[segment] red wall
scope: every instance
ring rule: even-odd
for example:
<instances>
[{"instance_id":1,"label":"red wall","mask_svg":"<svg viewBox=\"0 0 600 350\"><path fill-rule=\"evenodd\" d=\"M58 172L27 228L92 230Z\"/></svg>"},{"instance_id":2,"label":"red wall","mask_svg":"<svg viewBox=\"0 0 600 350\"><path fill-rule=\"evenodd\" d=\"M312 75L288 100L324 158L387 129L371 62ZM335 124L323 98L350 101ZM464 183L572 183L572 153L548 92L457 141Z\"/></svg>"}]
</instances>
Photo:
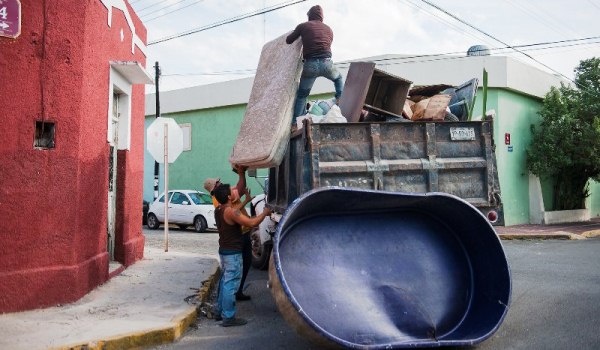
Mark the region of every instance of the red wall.
<instances>
[{"instance_id":1,"label":"red wall","mask_svg":"<svg viewBox=\"0 0 600 350\"><path fill-rule=\"evenodd\" d=\"M107 141L110 61L138 61L145 67L145 56L137 46L132 54L132 33L121 10L113 8L112 27L108 26L108 9L98 0L54 0L50 1L22 1L22 34L16 39L0 37L0 101L3 130L0 152L0 312L13 312L75 301L108 279L107 228L107 203L109 147ZM144 85L133 85L131 116L131 149L119 151L118 161L116 261L129 265L142 258L144 241L141 229L141 212L143 169ZM56 128L56 148L48 150L33 149L35 120L53 121ZM137 36L146 42L146 29L129 6ZM121 42L121 29L125 37Z\"/></svg>"}]
</instances>

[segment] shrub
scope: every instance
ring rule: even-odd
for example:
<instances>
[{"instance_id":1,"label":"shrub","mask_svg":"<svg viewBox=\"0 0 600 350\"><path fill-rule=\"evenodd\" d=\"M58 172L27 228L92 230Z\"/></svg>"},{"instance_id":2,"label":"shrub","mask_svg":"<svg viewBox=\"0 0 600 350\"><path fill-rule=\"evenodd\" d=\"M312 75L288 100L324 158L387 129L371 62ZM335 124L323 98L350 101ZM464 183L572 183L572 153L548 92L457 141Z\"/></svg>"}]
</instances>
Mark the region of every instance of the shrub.
<instances>
[{"instance_id":1,"label":"shrub","mask_svg":"<svg viewBox=\"0 0 600 350\"><path fill-rule=\"evenodd\" d=\"M542 178L550 178L554 185L554 193L553 204L555 210L562 210L581 209L585 207L585 200L589 195L588 182L591 178L600 182L600 58L592 58L581 62L575 70L575 87L562 84L559 88L553 87L545 96L540 114L542 120L538 129L532 125L532 142L527 151L527 166L532 173Z\"/></svg>"}]
</instances>

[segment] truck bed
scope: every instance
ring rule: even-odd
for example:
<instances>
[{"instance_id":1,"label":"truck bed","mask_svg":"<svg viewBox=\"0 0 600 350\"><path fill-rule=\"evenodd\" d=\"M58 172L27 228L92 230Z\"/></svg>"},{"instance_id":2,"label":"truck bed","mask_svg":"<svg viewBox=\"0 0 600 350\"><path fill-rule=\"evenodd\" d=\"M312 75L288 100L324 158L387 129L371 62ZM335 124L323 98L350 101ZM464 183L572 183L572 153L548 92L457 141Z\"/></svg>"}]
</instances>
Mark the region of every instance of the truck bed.
<instances>
[{"instance_id":1,"label":"truck bed","mask_svg":"<svg viewBox=\"0 0 600 350\"><path fill-rule=\"evenodd\" d=\"M491 121L470 121L466 122L420 122L398 123L389 122L363 123L320 124L306 123L301 133L291 138L283 161L279 166L270 169L269 178L268 203L275 211L283 213L290 203L300 195L312 189L329 186L347 187L409 193L443 192L452 194L464 199L484 213L493 224L503 224L503 218L495 156Z\"/></svg>"}]
</instances>

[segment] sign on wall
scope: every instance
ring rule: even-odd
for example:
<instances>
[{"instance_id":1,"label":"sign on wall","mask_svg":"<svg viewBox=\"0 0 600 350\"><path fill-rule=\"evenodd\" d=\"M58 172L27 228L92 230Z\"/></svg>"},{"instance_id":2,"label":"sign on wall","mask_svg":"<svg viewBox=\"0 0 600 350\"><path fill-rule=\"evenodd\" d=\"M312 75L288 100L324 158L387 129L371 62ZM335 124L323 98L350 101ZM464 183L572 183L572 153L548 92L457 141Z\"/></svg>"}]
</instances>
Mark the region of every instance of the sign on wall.
<instances>
[{"instance_id":1,"label":"sign on wall","mask_svg":"<svg viewBox=\"0 0 600 350\"><path fill-rule=\"evenodd\" d=\"M21 31L21 5L20 0L0 0L0 36L8 37L15 39L20 35Z\"/></svg>"}]
</instances>

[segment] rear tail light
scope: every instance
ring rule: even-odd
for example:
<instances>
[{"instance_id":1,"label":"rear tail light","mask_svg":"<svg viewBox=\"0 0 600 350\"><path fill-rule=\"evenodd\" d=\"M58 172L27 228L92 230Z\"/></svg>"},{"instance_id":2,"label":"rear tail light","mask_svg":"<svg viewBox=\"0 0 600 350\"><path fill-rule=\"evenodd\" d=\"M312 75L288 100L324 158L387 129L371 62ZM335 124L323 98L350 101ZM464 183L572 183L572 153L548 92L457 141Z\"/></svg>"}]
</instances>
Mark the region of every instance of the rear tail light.
<instances>
[{"instance_id":1,"label":"rear tail light","mask_svg":"<svg viewBox=\"0 0 600 350\"><path fill-rule=\"evenodd\" d=\"M498 215L497 212L492 210L487 213L487 217L488 219L491 223L495 223L498 219Z\"/></svg>"}]
</instances>

